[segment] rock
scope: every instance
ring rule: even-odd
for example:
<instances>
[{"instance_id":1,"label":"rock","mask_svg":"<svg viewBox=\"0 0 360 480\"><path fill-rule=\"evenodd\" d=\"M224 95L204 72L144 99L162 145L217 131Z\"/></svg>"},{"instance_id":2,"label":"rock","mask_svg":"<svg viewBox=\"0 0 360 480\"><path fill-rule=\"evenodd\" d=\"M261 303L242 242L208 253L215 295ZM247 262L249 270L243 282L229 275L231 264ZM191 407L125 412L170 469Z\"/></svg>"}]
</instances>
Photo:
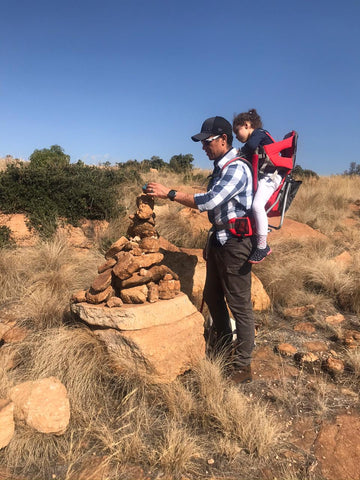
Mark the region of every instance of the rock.
<instances>
[{"instance_id":1,"label":"rock","mask_svg":"<svg viewBox=\"0 0 360 480\"><path fill-rule=\"evenodd\" d=\"M92 283L91 286L91 290L95 293L99 293L105 290L111 285L112 276L112 272L109 268L96 277Z\"/></svg>"},{"instance_id":2,"label":"rock","mask_svg":"<svg viewBox=\"0 0 360 480\"><path fill-rule=\"evenodd\" d=\"M174 298L180 291L180 282L176 280L160 280L159 285L159 298L163 300L166 300Z\"/></svg>"},{"instance_id":3,"label":"rock","mask_svg":"<svg viewBox=\"0 0 360 480\"><path fill-rule=\"evenodd\" d=\"M0 340L2 340L7 331L8 331L16 326L16 322L15 320L13 321L0 322Z\"/></svg>"},{"instance_id":4,"label":"rock","mask_svg":"<svg viewBox=\"0 0 360 480\"><path fill-rule=\"evenodd\" d=\"M251 286L251 298L254 311L264 311L269 309L271 305L271 301L260 280L252 271L251 278L252 283Z\"/></svg>"},{"instance_id":5,"label":"rock","mask_svg":"<svg viewBox=\"0 0 360 480\"><path fill-rule=\"evenodd\" d=\"M144 252L149 253L154 253L158 252L160 248L159 241L157 238L149 237L144 237L141 241L139 245L139 246Z\"/></svg>"},{"instance_id":6,"label":"rock","mask_svg":"<svg viewBox=\"0 0 360 480\"><path fill-rule=\"evenodd\" d=\"M15 241L18 246L26 247L33 246L37 243L39 239L39 235L32 231L28 227L28 221L26 215L22 214L0 214L0 226L7 226L11 231L11 236Z\"/></svg>"},{"instance_id":7,"label":"rock","mask_svg":"<svg viewBox=\"0 0 360 480\"><path fill-rule=\"evenodd\" d=\"M106 271L107 270L112 268L117 262L117 260L115 258L111 257L104 263L98 267L98 273L100 274Z\"/></svg>"},{"instance_id":8,"label":"rock","mask_svg":"<svg viewBox=\"0 0 360 480\"><path fill-rule=\"evenodd\" d=\"M120 295L121 300L126 304L138 304L145 303L147 299L148 290L146 285L141 285L139 286L138 286L121 290Z\"/></svg>"},{"instance_id":9,"label":"rock","mask_svg":"<svg viewBox=\"0 0 360 480\"><path fill-rule=\"evenodd\" d=\"M1 449L7 446L11 440L13 436L15 431L14 414L14 403L7 399L0 399L0 449Z\"/></svg>"},{"instance_id":10,"label":"rock","mask_svg":"<svg viewBox=\"0 0 360 480\"><path fill-rule=\"evenodd\" d=\"M284 356L292 356L297 353L297 348L290 344L286 343L282 343L278 345L276 351L277 349L278 353Z\"/></svg>"},{"instance_id":11,"label":"rock","mask_svg":"<svg viewBox=\"0 0 360 480\"><path fill-rule=\"evenodd\" d=\"M157 232L153 224L154 222L147 221L143 221L139 219L135 218L132 225L130 225L127 232L129 236L133 237L138 236L141 238L148 237L152 237L157 236Z\"/></svg>"},{"instance_id":12,"label":"rock","mask_svg":"<svg viewBox=\"0 0 360 480\"><path fill-rule=\"evenodd\" d=\"M42 433L53 433L59 435L63 434L66 430L70 419L70 405L65 386L56 377L51 377L38 380L25 382L13 387L10 391L10 399L15 403L15 418L25 421L31 427Z\"/></svg>"},{"instance_id":13,"label":"rock","mask_svg":"<svg viewBox=\"0 0 360 480\"><path fill-rule=\"evenodd\" d=\"M123 301L118 297L114 296L110 298L109 298L106 303L106 306L110 308L120 307L123 305Z\"/></svg>"},{"instance_id":14,"label":"rock","mask_svg":"<svg viewBox=\"0 0 360 480\"><path fill-rule=\"evenodd\" d=\"M159 325L165 325L174 322L178 318L191 315L198 311L185 294L180 293L174 299L167 301L161 301L151 304L127 305L123 305L121 309L112 309L106 308L102 305L92 305L84 303L76 304L72 304L70 308L73 313L79 316L82 320L90 325L95 326L111 328L121 330L131 330L144 329Z\"/></svg>"},{"instance_id":15,"label":"rock","mask_svg":"<svg viewBox=\"0 0 360 480\"><path fill-rule=\"evenodd\" d=\"M171 324L154 326L138 330L120 332L113 329L94 330L94 332L106 345L112 358L114 367L120 372L124 372L124 368L121 364L121 358L129 358L129 350L133 353L136 364L140 370L147 363L154 369L153 382L172 382L179 375L189 369L205 356L205 345L203 324L204 320L201 314L196 311L190 315L177 317ZM165 305L160 301L147 306L149 311L159 304ZM139 361L139 355L145 359L145 364ZM166 301L167 304L177 299ZM132 344L133 348L125 345ZM168 316L168 320L175 318Z\"/></svg>"},{"instance_id":16,"label":"rock","mask_svg":"<svg viewBox=\"0 0 360 480\"><path fill-rule=\"evenodd\" d=\"M344 414L337 416L334 422L324 422L315 442L315 452L316 457L319 461L321 474L326 480L360 480L360 471L359 467L360 463L360 418L358 414L354 414L348 415Z\"/></svg>"},{"instance_id":17,"label":"rock","mask_svg":"<svg viewBox=\"0 0 360 480\"><path fill-rule=\"evenodd\" d=\"M294 331L297 331L302 333L311 334L315 332L316 330L312 323L308 322L301 322L294 326Z\"/></svg>"},{"instance_id":18,"label":"rock","mask_svg":"<svg viewBox=\"0 0 360 480\"><path fill-rule=\"evenodd\" d=\"M143 285L152 281L152 278L148 271L146 271L146 275L141 275L140 272L132 274L129 278L118 282L116 280L116 286L120 289L124 289L133 287L141 285ZM140 269L143 270L145 269Z\"/></svg>"},{"instance_id":19,"label":"rock","mask_svg":"<svg viewBox=\"0 0 360 480\"><path fill-rule=\"evenodd\" d=\"M7 330L2 336L2 340L6 343L15 343L23 341L27 336L29 332L25 327L16 325L15 326Z\"/></svg>"},{"instance_id":20,"label":"rock","mask_svg":"<svg viewBox=\"0 0 360 480\"><path fill-rule=\"evenodd\" d=\"M345 321L345 316L340 313L338 313L338 314L326 317L325 320L325 322L331 325L338 325Z\"/></svg>"},{"instance_id":21,"label":"rock","mask_svg":"<svg viewBox=\"0 0 360 480\"><path fill-rule=\"evenodd\" d=\"M80 290L72 295L71 298L71 302L74 303L78 303L85 302L87 301L86 294L87 293L86 290Z\"/></svg>"},{"instance_id":22,"label":"rock","mask_svg":"<svg viewBox=\"0 0 360 480\"><path fill-rule=\"evenodd\" d=\"M281 242L287 239L293 239L304 242L305 241L322 240L327 241L327 237L323 234L313 229L309 226L305 224L292 220L289 218L285 218L282 228L279 230L273 230L270 234L269 239L270 243L274 243Z\"/></svg>"},{"instance_id":23,"label":"rock","mask_svg":"<svg viewBox=\"0 0 360 480\"><path fill-rule=\"evenodd\" d=\"M98 304L107 301L110 297L114 295L114 291L111 285L108 288L103 291L99 293L94 292L90 290L91 291L87 291L86 296L87 303L88 302L94 304Z\"/></svg>"},{"instance_id":24,"label":"rock","mask_svg":"<svg viewBox=\"0 0 360 480\"><path fill-rule=\"evenodd\" d=\"M108 259L115 256L118 253L123 250L124 247L128 241L128 239L124 236L122 236L122 237L112 244L107 252L106 251L105 258Z\"/></svg>"},{"instance_id":25,"label":"rock","mask_svg":"<svg viewBox=\"0 0 360 480\"><path fill-rule=\"evenodd\" d=\"M325 361L324 364L324 368L329 372L333 374L338 374L343 372L344 370L344 364L342 360L329 356Z\"/></svg>"},{"instance_id":26,"label":"rock","mask_svg":"<svg viewBox=\"0 0 360 480\"><path fill-rule=\"evenodd\" d=\"M302 364L306 363L310 363L310 364L318 361L319 360L319 356L311 352L306 352L308 353L297 353L294 358L295 358L295 360Z\"/></svg>"},{"instance_id":27,"label":"rock","mask_svg":"<svg viewBox=\"0 0 360 480\"><path fill-rule=\"evenodd\" d=\"M147 299L149 303L153 303L158 301L159 299L159 286L153 282L152 282L148 284L148 297Z\"/></svg>"},{"instance_id":28,"label":"rock","mask_svg":"<svg viewBox=\"0 0 360 480\"><path fill-rule=\"evenodd\" d=\"M347 268L351 265L353 260L352 257L348 251L344 251L339 255L335 257L334 257L333 261L342 269L346 269Z\"/></svg>"},{"instance_id":29,"label":"rock","mask_svg":"<svg viewBox=\"0 0 360 480\"><path fill-rule=\"evenodd\" d=\"M153 210L150 205L143 203L141 203L138 208L137 212L136 213L137 217L142 220L149 220L153 215Z\"/></svg>"},{"instance_id":30,"label":"rock","mask_svg":"<svg viewBox=\"0 0 360 480\"><path fill-rule=\"evenodd\" d=\"M315 305L309 305L295 307L291 307L285 308L283 312L286 317L292 317L294 318L303 317L308 313L313 313L315 310Z\"/></svg>"},{"instance_id":31,"label":"rock","mask_svg":"<svg viewBox=\"0 0 360 480\"><path fill-rule=\"evenodd\" d=\"M305 342L303 345L307 351L312 352L324 352L328 350L328 349L327 345L323 342L319 341L314 341L312 342Z\"/></svg>"},{"instance_id":32,"label":"rock","mask_svg":"<svg viewBox=\"0 0 360 480\"><path fill-rule=\"evenodd\" d=\"M155 200L154 202L154 197L151 196L147 194L141 193L143 194L138 195L136 199L136 203L137 207L139 207L144 204L149 206L152 209L150 210L154 210Z\"/></svg>"},{"instance_id":33,"label":"rock","mask_svg":"<svg viewBox=\"0 0 360 480\"><path fill-rule=\"evenodd\" d=\"M360 345L360 332L359 332L355 330L345 330L344 334L344 338L343 341L347 348L351 349L358 348Z\"/></svg>"},{"instance_id":34,"label":"rock","mask_svg":"<svg viewBox=\"0 0 360 480\"><path fill-rule=\"evenodd\" d=\"M116 256L117 262L112 271L115 276L122 280L129 278L137 270L136 265L133 264L134 256L129 252L119 252Z\"/></svg>"}]
</instances>

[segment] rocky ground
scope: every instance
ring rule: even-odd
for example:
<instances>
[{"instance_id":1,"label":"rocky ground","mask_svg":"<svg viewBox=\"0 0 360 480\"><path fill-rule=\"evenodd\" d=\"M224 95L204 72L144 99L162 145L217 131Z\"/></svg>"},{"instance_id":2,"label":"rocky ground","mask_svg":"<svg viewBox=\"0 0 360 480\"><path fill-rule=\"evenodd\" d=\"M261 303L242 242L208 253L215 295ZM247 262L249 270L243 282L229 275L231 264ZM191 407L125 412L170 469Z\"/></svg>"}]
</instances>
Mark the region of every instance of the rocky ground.
<instances>
[{"instance_id":1,"label":"rocky ground","mask_svg":"<svg viewBox=\"0 0 360 480\"><path fill-rule=\"evenodd\" d=\"M234 480L239 478L268 480L273 479L354 480L360 479L360 395L359 375L349 363L349 352L358 352L360 348L360 319L357 315L341 312L331 315L311 304L277 311L272 308L262 308L266 298L259 301L262 306L256 309L257 332L253 366L253 382L239 387L252 403L258 400L266 403L287 427L282 446L266 461L252 460L248 467L244 467L246 461L240 455L237 461L230 463L211 455L200 462L201 478ZM181 290L189 296L196 307L200 308L204 266L200 252L168 245L163 239L164 263L180 278ZM287 219L282 230L273 234L273 239L290 238L319 238L321 234L306 226ZM21 340L26 333L14 323L0 324L1 345ZM79 472L79 480L88 479L96 466L99 479L109 478L108 464L100 457L90 459L88 469ZM167 478L162 472L151 473L136 466L124 470L118 478L138 480ZM72 238L76 248L87 248L90 242L83 229L76 232L79 244ZM0 404L0 420L6 423L11 407L9 402L2 400ZM16 479L4 468L0 473L0 479ZM58 433L64 429L64 424L54 419ZM27 244L31 245L34 240L21 230ZM70 416L64 399L60 406L65 410L65 416ZM21 394L15 389L11 394L12 400ZM344 255L338 261L347 263L350 259ZM192 215L185 210L183 214L189 221ZM22 225L20 217L16 216L16 222ZM54 380L54 388L62 389ZM44 387L35 385L37 392ZM26 385L24 396L30 388ZM206 224L202 216L201 225ZM28 412L28 404L24 409Z\"/></svg>"}]
</instances>

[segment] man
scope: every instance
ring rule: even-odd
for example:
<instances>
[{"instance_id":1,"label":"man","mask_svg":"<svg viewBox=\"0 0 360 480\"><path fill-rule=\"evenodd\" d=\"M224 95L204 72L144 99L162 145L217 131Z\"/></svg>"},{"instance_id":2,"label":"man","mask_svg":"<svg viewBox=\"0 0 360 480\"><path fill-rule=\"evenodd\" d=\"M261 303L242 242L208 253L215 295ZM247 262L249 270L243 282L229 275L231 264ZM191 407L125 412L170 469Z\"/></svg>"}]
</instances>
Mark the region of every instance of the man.
<instances>
[{"instance_id":1,"label":"man","mask_svg":"<svg viewBox=\"0 0 360 480\"><path fill-rule=\"evenodd\" d=\"M208 212L209 219L213 226L207 248L207 273L204 291L204 299L207 304L212 317L219 347L225 351L231 348L232 332L226 301L235 320L237 336L233 361L234 371L231 377L236 384L251 381L251 355L254 344L254 323L251 298L251 264L247 261L252 249L252 237L236 236L229 231L229 220L245 216L252 204L252 172L248 165L240 160L228 162L237 157L237 150L232 147L233 136L231 124L223 117L215 116L204 121L200 133L191 137L194 142L201 141L205 152L210 160L214 162L214 167L206 193L201 193L193 195L169 189L163 185L151 182L147 184L145 192L155 197L166 198L186 206Z\"/></svg>"}]
</instances>

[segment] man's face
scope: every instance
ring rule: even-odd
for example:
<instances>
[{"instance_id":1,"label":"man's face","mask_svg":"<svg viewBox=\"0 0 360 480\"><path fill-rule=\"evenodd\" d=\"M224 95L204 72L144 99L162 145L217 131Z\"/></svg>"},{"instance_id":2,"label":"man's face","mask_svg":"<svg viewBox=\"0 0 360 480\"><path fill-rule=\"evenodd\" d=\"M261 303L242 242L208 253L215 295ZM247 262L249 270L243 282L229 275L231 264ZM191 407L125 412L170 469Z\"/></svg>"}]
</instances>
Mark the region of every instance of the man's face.
<instances>
[{"instance_id":1,"label":"man's face","mask_svg":"<svg viewBox=\"0 0 360 480\"><path fill-rule=\"evenodd\" d=\"M222 135L209 137L208 139L202 141L202 147L209 159L210 160L215 160L221 157L226 154L228 150L226 133Z\"/></svg>"}]
</instances>

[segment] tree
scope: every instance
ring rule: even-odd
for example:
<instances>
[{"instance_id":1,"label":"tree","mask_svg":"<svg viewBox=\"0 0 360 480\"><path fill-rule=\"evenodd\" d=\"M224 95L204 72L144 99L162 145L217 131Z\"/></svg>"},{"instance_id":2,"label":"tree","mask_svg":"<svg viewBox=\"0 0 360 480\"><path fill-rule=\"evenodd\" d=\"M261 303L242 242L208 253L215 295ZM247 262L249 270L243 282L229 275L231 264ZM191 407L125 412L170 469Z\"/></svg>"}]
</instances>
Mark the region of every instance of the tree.
<instances>
[{"instance_id":1,"label":"tree","mask_svg":"<svg viewBox=\"0 0 360 480\"><path fill-rule=\"evenodd\" d=\"M346 175L360 175L360 164L356 164L356 162L351 162L350 164L350 168L343 173Z\"/></svg>"},{"instance_id":2,"label":"tree","mask_svg":"<svg viewBox=\"0 0 360 480\"><path fill-rule=\"evenodd\" d=\"M309 169L303 169L300 165L296 165L292 171L292 174L295 176L305 178L313 177L318 179L319 177L319 175L315 172Z\"/></svg>"},{"instance_id":3,"label":"tree","mask_svg":"<svg viewBox=\"0 0 360 480\"><path fill-rule=\"evenodd\" d=\"M29 159L31 167L52 166L64 167L70 164L70 156L65 154L63 148L58 145L52 145L49 149L45 148L41 150L36 149L31 155Z\"/></svg>"},{"instance_id":4,"label":"tree","mask_svg":"<svg viewBox=\"0 0 360 480\"><path fill-rule=\"evenodd\" d=\"M177 173L185 173L191 171L193 167L192 163L193 163L194 159L192 154L188 154L184 155L180 154L179 155L175 155L171 158L169 163L170 169Z\"/></svg>"}]
</instances>

